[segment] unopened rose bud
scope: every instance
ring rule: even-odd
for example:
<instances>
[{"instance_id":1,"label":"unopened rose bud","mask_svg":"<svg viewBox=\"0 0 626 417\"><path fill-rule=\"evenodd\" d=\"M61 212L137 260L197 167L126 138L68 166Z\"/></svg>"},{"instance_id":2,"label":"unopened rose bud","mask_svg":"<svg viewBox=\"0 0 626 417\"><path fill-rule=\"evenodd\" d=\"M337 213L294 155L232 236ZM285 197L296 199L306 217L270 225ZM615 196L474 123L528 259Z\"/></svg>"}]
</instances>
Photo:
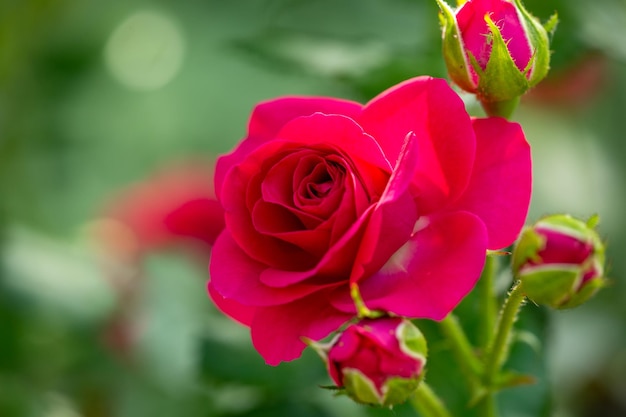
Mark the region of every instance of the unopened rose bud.
<instances>
[{"instance_id":1,"label":"unopened rose bud","mask_svg":"<svg viewBox=\"0 0 626 417\"><path fill-rule=\"evenodd\" d=\"M593 226L594 219L587 223L566 215L553 215L545 218L523 231L513 253L513 272L520 281L524 292L529 299L538 304L543 304L559 309L575 307L590 298L597 290L605 285L606 281L603 277L605 259L604 246Z\"/></svg>"},{"instance_id":2,"label":"unopened rose bud","mask_svg":"<svg viewBox=\"0 0 626 417\"><path fill-rule=\"evenodd\" d=\"M520 0L469 0L455 10L442 0L437 0L442 13L441 18L443 29L443 54L450 77L461 88L476 95L487 111L492 107L513 101L517 103L518 98L545 77L549 71L550 51L548 33L553 30L556 24L556 16L552 17L545 27L524 8Z\"/></svg>"},{"instance_id":3,"label":"unopened rose bud","mask_svg":"<svg viewBox=\"0 0 626 417\"><path fill-rule=\"evenodd\" d=\"M390 406L402 403L414 394L422 378L427 354L426 340L418 328L408 320L400 318L385 317L374 319L364 319L348 327L324 349L330 376L338 387L344 390L351 398L360 403L375 405Z\"/></svg>"}]
</instances>

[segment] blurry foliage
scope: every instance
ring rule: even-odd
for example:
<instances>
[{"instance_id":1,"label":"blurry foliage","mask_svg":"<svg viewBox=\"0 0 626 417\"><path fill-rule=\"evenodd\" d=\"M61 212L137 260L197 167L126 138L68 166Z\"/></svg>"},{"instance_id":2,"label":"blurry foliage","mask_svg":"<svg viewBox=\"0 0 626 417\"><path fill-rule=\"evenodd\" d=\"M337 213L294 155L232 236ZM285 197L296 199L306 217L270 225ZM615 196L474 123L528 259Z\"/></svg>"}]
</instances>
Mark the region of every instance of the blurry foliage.
<instances>
[{"instance_id":1,"label":"blurry foliage","mask_svg":"<svg viewBox=\"0 0 626 417\"><path fill-rule=\"evenodd\" d=\"M410 416L414 412L405 406L391 411L357 406L316 387L330 383L320 361L308 350L302 359L270 369L253 350L247 331L218 314L205 296L206 265L179 252L155 253L133 265L129 280L134 295L129 302L109 283L110 260L95 248L89 225L101 212L113 192L145 177L167 161L194 154L216 155L231 148L245 132L248 113L258 101L285 94L330 95L364 101L397 82L416 75L445 76L435 1L414 0L215 0L178 2L156 1L0 0L0 417L275 416ZM551 313L529 304L519 323L531 333L515 345L509 366L537 377L537 384L508 390L499 397L508 417L549 415L547 407L554 403L559 417L624 416L626 295L624 286L626 235L621 207L626 203L626 172L623 121L626 104L626 3L620 0L525 0L526 7L544 20L556 10L561 20L553 39L552 76L532 93L516 117L525 127L535 157L535 190L530 218L560 210L587 217L597 210L603 219L600 229L609 242L610 275L615 285L575 312ZM149 12L167 22L181 40L179 61L171 78L149 91L135 81L159 76L149 49L153 27L139 26L119 50L110 51L110 39L117 27L139 12ZM422 322L430 344L428 380L459 415L470 416L456 365L433 323ZM465 325L476 335L476 299L470 295L458 310ZM114 73L117 64L131 74ZM161 39L164 49L172 39Z\"/></svg>"}]
</instances>

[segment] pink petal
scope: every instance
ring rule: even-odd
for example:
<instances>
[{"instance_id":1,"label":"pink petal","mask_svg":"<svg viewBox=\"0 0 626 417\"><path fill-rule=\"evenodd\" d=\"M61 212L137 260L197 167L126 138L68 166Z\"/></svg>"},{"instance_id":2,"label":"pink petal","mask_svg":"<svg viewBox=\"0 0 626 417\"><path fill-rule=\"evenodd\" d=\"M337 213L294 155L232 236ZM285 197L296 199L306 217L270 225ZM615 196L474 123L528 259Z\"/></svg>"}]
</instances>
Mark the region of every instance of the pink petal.
<instances>
[{"instance_id":1,"label":"pink petal","mask_svg":"<svg viewBox=\"0 0 626 417\"><path fill-rule=\"evenodd\" d=\"M317 262L309 253L294 245L271 236L262 234L256 229L250 212L253 208L255 203L262 198L261 188L261 182L263 178L263 162L285 147L285 142L276 141L265 144L255 151L250 157L230 170L224 181L228 191L221 196L221 203L224 208L226 226L231 236L248 256L270 267L291 270L303 270L311 267ZM276 256L277 252L283 256Z\"/></svg>"},{"instance_id":2,"label":"pink petal","mask_svg":"<svg viewBox=\"0 0 626 417\"><path fill-rule=\"evenodd\" d=\"M263 140L273 139L286 123L301 116L308 116L317 112L327 114L342 115L354 119L361 113L362 105L352 101L323 97L286 97L265 102L256 106L251 116L248 129L250 137L259 138Z\"/></svg>"},{"instance_id":3,"label":"pink petal","mask_svg":"<svg viewBox=\"0 0 626 417\"><path fill-rule=\"evenodd\" d=\"M409 187L418 165L417 139L413 133L409 133L405 139L405 143L395 168L385 190L374 211L367 226L351 278L351 282L357 281L377 271L389 258L398 249L409 239L418 218L417 208L413 197L409 192Z\"/></svg>"},{"instance_id":4,"label":"pink petal","mask_svg":"<svg viewBox=\"0 0 626 417\"><path fill-rule=\"evenodd\" d=\"M336 286L348 281L359 246L365 229L365 225L369 218L372 210L368 210L358 219L352 225L341 238L328 248L325 254L313 268L301 271L292 271L270 268L261 272L260 280L265 284L274 287L285 287L289 288L295 284L304 283L311 285L316 285L320 288Z\"/></svg>"},{"instance_id":5,"label":"pink petal","mask_svg":"<svg viewBox=\"0 0 626 417\"><path fill-rule=\"evenodd\" d=\"M254 307L243 305L231 299L225 298L216 291L210 281L207 286L207 290L215 305L225 314L244 325L249 326L251 325L256 307Z\"/></svg>"},{"instance_id":6,"label":"pink petal","mask_svg":"<svg viewBox=\"0 0 626 417\"><path fill-rule=\"evenodd\" d=\"M294 119L285 125L277 135L279 139L321 149L326 149L331 152L341 152L347 160L365 161L370 165L387 172L391 171L391 165L385 157L377 141L367 134L353 119L338 115L327 115L320 113L316 113L310 116ZM400 140L404 139L405 134Z\"/></svg>"},{"instance_id":7,"label":"pink petal","mask_svg":"<svg viewBox=\"0 0 626 417\"><path fill-rule=\"evenodd\" d=\"M413 318L427 318L437 320L444 318L472 289L479 277L485 260L487 236L485 228L480 219L471 213L455 212L420 219L421 227L407 243L395 253L382 269L359 284L362 296L369 309L378 309ZM332 303L344 311L352 307L343 299L338 298Z\"/></svg>"},{"instance_id":8,"label":"pink petal","mask_svg":"<svg viewBox=\"0 0 626 417\"><path fill-rule=\"evenodd\" d=\"M248 137L241 142L233 152L220 158L217 162L215 176L215 187L218 198L220 196L223 179L230 168L243 160L247 154L274 137L287 122L301 116L307 116L317 112L328 114L340 114L352 118L358 117L362 108L361 104L345 100L321 97L285 97L264 102L257 105L253 111L249 122Z\"/></svg>"},{"instance_id":9,"label":"pink petal","mask_svg":"<svg viewBox=\"0 0 626 417\"><path fill-rule=\"evenodd\" d=\"M532 174L530 148L519 125L500 118L474 119L473 123L477 138L477 151L475 165L468 188L459 201L454 204L454 209L467 210L479 216L487 227L489 236L488 249L499 249L510 245L517 237L526 219L531 196Z\"/></svg>"},{"instance_id":10,"label":"pink petal","mask_svg":"<svg viewBox=\"0 0 626 417\"><path fill-rule=\"evenodd\" d=\"M288 361L298 358L305 347L304 338L308 338L315 341L320 340L339 328L343 323L352 318L353 314L340 312L329 304L324 293L318 293L296 302L273 307L259 308L254 317L251 327L252 342L257 350L269 365L277 365L282 361Z\"/></svg>"},{"instance_id":11,"label":"pink petal","mask_svg":"<svg viewBox=\"0 0 626 417\"><path fill-rule=\"evenodd\" d=\"M366 105L359 120L364 129L378 141L389 161L396 163L404 140L409 132L414 132L418 141L418 167L413 181L419 191L418 204L420 213L427 214L441 207L461 194L466 187L473 163L475 151L475 138L471 123L461 99L448 85L445 80L426 77L419 77L404 82L384 92Z\"/></svg>"},{"instance_id":12,"label":"pink petal","mask_svg":"<svg viewBox=\"0 0 626 417\"><path fill-rule=\"evenodd\" d=\"M275 288L262 284L259 278L264 270L269 268L265 265L257 262L246 255L232 238L226 229L218 238L213 248L210 264L210 273L211 279L210 284L224 299L230 299L243 304L253 306L263 306L290 302L320 289L320 286L302 284L289 286L284 288Z\"/></svg>"}]
</instances>

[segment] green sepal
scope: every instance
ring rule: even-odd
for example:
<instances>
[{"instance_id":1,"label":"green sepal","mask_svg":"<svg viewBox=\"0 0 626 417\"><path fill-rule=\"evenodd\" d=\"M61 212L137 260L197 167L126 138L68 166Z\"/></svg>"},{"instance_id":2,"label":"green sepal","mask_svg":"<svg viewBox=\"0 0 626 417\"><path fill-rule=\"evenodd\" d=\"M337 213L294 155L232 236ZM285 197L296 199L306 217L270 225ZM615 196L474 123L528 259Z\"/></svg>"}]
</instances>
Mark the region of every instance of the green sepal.
<instances>
[{"instance_id":1,"label":"green sepal","mask_svg":"<svg viewBox=\"0 0 626 417\"><path fill-rule=\"evenodd\" d=\"M411 357L422 360L423 366L425 365L428 350L427 347L427 343L426 339L420 330L409 320L404 320L398 327L396 330L400 348L404 353Z\"/></svg>"},{"instance_id":2,"label":"green sepal","mask_svg":"<svg viewBox=\"0 0 626 417\"><path fill-rule=\"evenodd\" d=\"M517 278L518 273L522 265L526 264L529 260L538 261L539 259L537 253L545 247L545 239L530 227L526 227L522 232L514 248L512 258L512 265L513 275Z\"/></svg>"},{"instance_id":3,"label":"green sepal","mask_svg":"<svg viewBox=\"0 0 626 417\"><path fill-rule=\"evenodd\" d=\"M306 345L310 347L318 354L325 364L328 364L328 353L332 345L338 336L336 336L333 340L328 343L321 343L305 337L302 338L302 340Z\"/></svg>"},{"instance_id":4,"label":"green sepal","mask_svg":"<svg viewBox=\"0 0 626 417\"><path fill-rule=\"evenodd\" d=\"M571 298L565 303L558 307L560 309L567 309L571 308L576 307L587 301L589 299L599 290L607 285L607 280L603 278L594 278L584 284L580 290L573 294Z\"/></svg>"},{"instance_id":5,"label":"green sepal","mask_svg":"<svg viewBox=\"0 0 626 417\"><path fill-rule=\"evenodd\" d=\"M568 301L582 281L582 269L578 266L572 266L561 264L541 266L531 268L527 268L520 273L519 278L521 282L522 290L527 297L536 304L545 305L558 308Z\"/></svg>"},{"instance_id":6,"label":"green sepal","mask_svg":"<svg viewBox=\"0 0 626 417\"><path fill-rule=\"evenodd\" d=\"M384 403L382 395L377 390L373 382L359 370L351 368L345 368L343 371L343 384L346 392L354 401L365 404L372 405L383 405Z\"/></svg>"},{"instance_id":7,"label":"green sepal","mask_svg":"<svg viewBox=\"0 0 626 417\"><path fill-rule=\"evenodd\" d=\"M411 379L395 377L389 378L385 383L382 389L384 394L383 401L383 406L389 406L398 405L403 403L413 396L423 378L423 372L421 377Z\"/></svg>"},{"instance_id":8,"label":"green sepal","mask_svg":"<svg viewBox=\"0 0 626 417\"><path fill-rule=\"evenodd\" d=\"M440 21L443 28L442 52L445 60L447 69L451 79L461 88L466 91L476 91L477 86L473 82L469 71L468 62L464 50L461 34L456 19L454 10L446 3L442 0L436 0L441 12L440 17Z\"/></svg>"},{"instance_id":9,"label":"green sepal","mask_svg":"<svg viewBox=\"0 0 626 417\"><path fill-rule=\"evenodd\" d=\"M540 23L538 19L531 15L524 7L521 0L514 0L516 6L519 11L529 42L533 51L533 56L529 63L530 78L528 80L530 88L539 83L548 74L550 67L550 50L548 32L552 33L556 28L558 21L558 17L556 13L550 17L545 26Z\"/></svg>"},{"instance_id":10,"label":"green sepal","mask_svg":"<svg viewBox=\"0 0 626 417\"><path fill-rule=\"evenodd\" d=\"M520 96L528 90L529 86L529 82L524 72L520 71L513 60L508 50L499 28L487 14L485 18L491 32L491 42L492 48L489 60L483 72L477 62L474 64L475 59L470 58L474 68L479 75L479 82L477 95L481 102L507 102Z\"/></svg>"},{"instance_id":11,"label":"green sepal","mask_svg":"<svg viewBox=\"0 0 626 417\"><path fill-rule=\"evenodd\" d=\"M535 377L531 375L519 373L514 371L506 371L499 374L495 382L495 389L498 390L526 385L531 385L537 382Z\"/></svg>"}]
</instances>

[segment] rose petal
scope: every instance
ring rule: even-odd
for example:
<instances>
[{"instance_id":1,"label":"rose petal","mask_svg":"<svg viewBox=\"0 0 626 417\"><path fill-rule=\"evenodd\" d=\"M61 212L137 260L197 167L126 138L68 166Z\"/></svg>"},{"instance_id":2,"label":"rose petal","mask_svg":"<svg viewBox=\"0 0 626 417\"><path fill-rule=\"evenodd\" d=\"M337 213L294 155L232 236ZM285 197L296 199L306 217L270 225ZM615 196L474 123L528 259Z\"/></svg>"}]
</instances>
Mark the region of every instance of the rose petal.
<instances>
[{"instance_id":1,"label":"rose petal","mask_svg":"<svg viewBox=\"0 0 626 417\"><path fill-rule=\"evenodd\" d=\"M418 223L424 222L422 226L406 244L396 252L382 269L370 277L361 281L359 285L362 297L369 309L379 309L407 317L440 320L456 307L463 297L469 293L479 278L485 260L487 237L485 227L479 218L468 212L454 212L421 219ZM338 298L332 301L335 306L344 310L352 308L346 299Z\"/></svg>"},{"instance_id":2,"label":"rose petal","mask_svg":"<svg viewBox=\"0 0 626 417\"><path fill-rule=\"evenodd\" d=\"M252 259L243 252L226 229L218 238L213 248L210 264L211 285L223 298L235 300L240 303L252 306L260 306L287 303L319 290L321 286L304 284L294 285L283 288L273 288L263 284L260 280L261 273L269 267Z\"/></svg>"},{"instance_id":3,"label":"rose petal","mask_svg":"<svg viewBox=\"0 0 626 417\"><path fill-rule=\"evenodd\" d=\"M321 97L286 97L259 103L253 111L249 122L248 137L241 142L233 152L220 158L217 162L215 176L215 188L218 198L221 194L222 184L225 176L229 169L243 160L245 156L262 144L274 137L287 122L301 116L307 116L317 112L328 114L339 114L354 118L358 117L362 108L361 104L345 100Z\"/></svg>"},{"instance_id":4,"label":"rose petal","mask_svg":"<svg viewBox=\"0 0 626 417\"><path fill-rule=\"evenodd\" d=\"M372 209L365 212L336 243L330 247L318 263L311 269L300 271L290 271L272 268L263 270L260 278L263 283L273 287L287 287L299 283L307 283L307 285L316 285L320 288L331 286L335 286L339 283L344 283L348 281L353 264L352 259L355 259L357 250L362 240L364 226L371 214Z\"/></svg>"},{"instance_id":5,"label":"rose petal","mask_svg":"<svg viewBox=\"0 0 626 417\"><path fill-rule=\"evenodd\" d=\"M256 307L254 307L243 305L231 299L225 298L217 292L209 280L207 286L207 290L215 305L225 314L237 321L247 326L251 325Z\"/></svg>"},{"instance_id":6,"label":"rose petal","mask_svg":"<svg viewBox=\"0 0 626 417\"><path fill-rule=\"evenodd\" d=\"M488 249L499 249L510 245L517 237L526 219L531 196L532 174L530 148L519 125L500 118L490 118L486 119L474 119L473 124L477 138L477 147L476 160L468 188L459 201L454 204L454 209L469 211L479 216L486 226L489 234Z\"/></svg>"},{"instance_id":7,"label":"rose petal","mask_svg":"<svg viewBox=\"0 0 626 417\"><path fill-rule=\"evenodd\" d=\"M381 268L391 255L407 241L412 233L418 214L413 196L409 192L409 187L418 165L417 161L418 157L417 140L412 132L405 137L404 145L395 168L384 192L375 208L364 235L351 277L351 282L355 282Z\"/></svg>"},{"instance_id":8,"label":"rose petal","mask_svg":"<svg viewBox=\"0 0 626 417\"><path fill-rule=\"evenodd\" d=\"M416 187L421 191L417 201L421 214L429 213L456 199L463 191L467 185L474 159L475 149L475 136L463 102L449 86L445 80L426 77L418 77L404 82L382 93L367 104L359 120L365 131L375 137L383 149L388 160L394 163L398 158L404 139L410 131L418 138L418 166L414 180Z\"/></svg>"},{"instance_id":9,"label":"rose petal","mask_svg":"<svg viewBox=\"0 0 626 417\"><path fill-rule=\"evenodd\" d=\"M266 140L274 138L286 123L301 116L308 116L317 112L330 115L342 115L353 119L358 117L361 112L363 106L359 103L346 100L323 97L286 97L278 99L267 101L256 106L251 116L249 124L249 136Z\"/></svg>"},{"instance_id":10,"label":"rose petal","mask_svg":"<svg viewBox=\"0 0 626 417\"><path fill-rule=\"evenodd\" d=\"M310 116L294 119L287 123L277 135L278 139L297 143L316 148L324 147L330 150L340 151L346 159L365 161L372 167L377 167L384 172L391 172L391 166L382 151L377 141L366 133L353 119L339 115L328 115L320 113L316 113ZM400 140L404 139L405 134Z\"/></svg>"},{"instance_id":11,"label":"rose petal","mask_svg":"<svg viewBox=\"0 0 626 417\"><path fill-rule=\"evenodd\" d=\"M252 342L257 350L269 365L277 365L282 361L288 361L298 358L306 346L302 339L307 338L314 340L319 340L327 336L352 317L352 314L342 313L331 306L325 297L325 293L321 292L296 302L272 307L259 308L254 317L251 327Z\"/></svg>"},{"instance_id":12,"label":"rose petal","mask_svg":"<svg viewBox=\"0 0 626 417\"><path fill-rule=\"evenodd\" d=\"M248 256L271 267L289 270L301 270L310 268L316 263L317 259L312 258L310 254L297 246L271 236L262 234L256 229L252 221L251 212L254 208L254 204L262 198L261 188L262 175L266 169L263 162L267 161L267 156L283 150L286 144L278 142L270 142L259 148L244 161L231 169L224 181L229 192L222 195L221 201L225 211L225 222L231 236ZM278 252L282 256L275 256ZM265 160L262 155L266 155Z\"/></svg>"},{"instance_id":13,"label":"rose petal","mask_svg":"<svg viewBox=\"0 0 626 417\"><path fill-rule=\"evenodd\" d=\"M302 228L302 224L293 214L282 207L270 203L260 202L255 207L253 214L255 227L262 233L270 235L294 245L310 253L317 259L322 257L330 245L330 228L319 227L315 229L309 230ZM296 222L301 226L298 228L293 227L286 228L291 222ZM285 231L280 229L285 227ZM282 216L278 216L281 212Z\"/></svg>"}]
</instances>

